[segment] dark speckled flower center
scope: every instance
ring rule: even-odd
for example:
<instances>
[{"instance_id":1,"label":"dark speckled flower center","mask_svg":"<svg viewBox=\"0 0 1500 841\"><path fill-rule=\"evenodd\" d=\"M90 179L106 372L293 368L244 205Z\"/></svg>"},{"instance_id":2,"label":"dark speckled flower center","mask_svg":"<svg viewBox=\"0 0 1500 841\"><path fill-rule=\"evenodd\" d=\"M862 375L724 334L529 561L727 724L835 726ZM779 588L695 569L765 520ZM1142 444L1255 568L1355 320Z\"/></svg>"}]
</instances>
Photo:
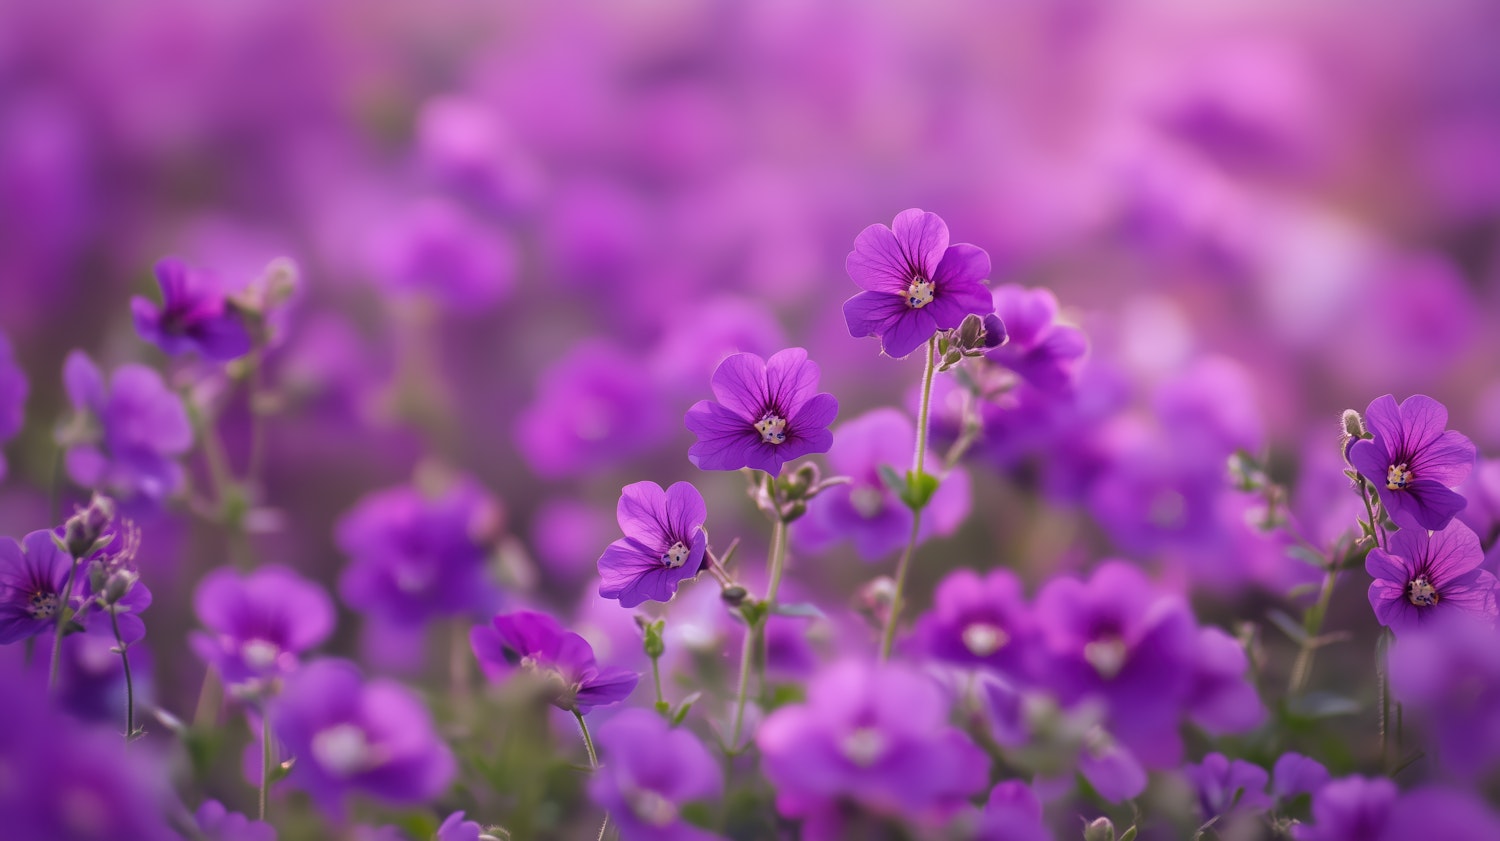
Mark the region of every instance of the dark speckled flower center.
<instances>
[{"instance_id":1,"label":"dark speckled flower center","mask_svg":"<svg viewBox=\"0 0 1500 841\"><path fill-rule=\"evenodd\" d=\"M754 425L755 429L760 433L762 442L778 445L785 442L787 437L785 432L787 421L779 415L773 412L768 412L758 421Z\"/></svg>"},{"instance_id":2,"label":"dark speckled flower center","mask_svg":"<svg viewBox=\"0 0 1500 841\"><path fill-rule=\"evenodd\" d=\"M1389 465L1388 469L1386 487L1390 490L1405 490L1414 478L1407 463Z\"/></svg>"},{"instance_id":3,"label":"dark speckled flower center","mask_svg":"<svg viewBox=\"0 0 1500 841\"><path fill-rule=\"evenodd\" d=\"M689 547L680 541L677 541L660 557L663 564L670 568L679 568L686 562L690 554Z\"/></svg>"},{"instance_id":4,"label":"dark speckled flower center","mask_svg":"<svg viewBox=\"0 0 1500 841\"><path fill-rule=\"evenodd\" d=\"M1407 599L1414 605L1420 607L1430 607L1436 605L1441 598L1426 576L1422 574L1408 583Z\"/></svg>"},{"instance_id":5,"label":"dark speckled flower center","mask_svg":"<svg viewBox=\"0 0 1500 841\"><path fill-rule=\"evenodd\" d=\"M919 276L913 276L906 292L906 301L908 306L913 309L920 309L933 302L935 288L933 282Z\"/></svg>"},{"instance_id":6,"label":"dark speckled flower center","mask_svg":"<svg viewBox=\"0 0 1500 841\"><path fill-rule=\"evenodd\" d=\"M31 595L27 602L27 611L33 618L41 620L53 618L56 614L59 602L58 597L52 593L36 592Z\"/></svg>"}]
</instances>

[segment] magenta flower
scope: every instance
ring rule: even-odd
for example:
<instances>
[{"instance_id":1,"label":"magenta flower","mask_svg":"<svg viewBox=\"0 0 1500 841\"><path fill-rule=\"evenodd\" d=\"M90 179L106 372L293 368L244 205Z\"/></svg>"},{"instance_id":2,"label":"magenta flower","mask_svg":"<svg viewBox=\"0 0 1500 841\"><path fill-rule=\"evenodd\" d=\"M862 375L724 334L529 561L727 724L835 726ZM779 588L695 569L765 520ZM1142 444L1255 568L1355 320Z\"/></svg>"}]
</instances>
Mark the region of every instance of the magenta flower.
<instances>
[{"instance_id":1,"label":"magenta flower","mask_svg":"<svg viewBox=\"0 0 1500 841\"><path fill-rule=\"evenodd\" d=\"M808 837L842 837L835 826L851 804L875 814L910 819L924 823L945 819L986 784L986 757L962 732L948 725L948 703L927 676L901 664L872 665L847 660L812 678L805 703L781 707L765 719L757 736L764 772L776 790L776 807L782 815L808 819Z\"/></svg>"},{"instance_id":2,"label":"magenta flower","mask_svg":"<svg viewBox=\"0 0 1500 841\"><path fill-rule=\"evenodd\" d=\"M193 601L196 615L210 632L193 632L189 638L191 648L202 660L216 668L233 695L244 696L255 694L296 670L301 655L325 640L335 627L334 605L322 587L283 566L271 565L245 575L229 568L219 568L208 574L196 588Z\"/></svg>"},{"instance_id":3,"label":"magenta flower","mask_svg":"<svg viewBox=\"0 0 1500 841\"><path fill-rule=\"evenodd\" d=\"M939 330L955 329L970 312L982 316L994 313L994 303L984 282L992 268L987 252L967 242L950 246L947 226L938 215L913 208L896 215L891 227L873 223L859 234L846 261L846 272L863 291L846 301L843 309L850 334L856 338L879 335L884 353L897 358L909 355Z\"/></svg>"},{"instance_id":4,"label":"magenta flower","mask_svg":"<svg viewBox=\"0 0 1500 841\"><path fill-rule=\"evenodd\" d=\"M453 755L436 731L426 706L417 694L393 681L380 679L364 682L357 667L344 660L320 660L306 666L287 682L284 692L269 708L272 730L295 761L286 782L308 793L323 812L341 817L343 800L350 794L363 793L392 806L419 804L435 798L447 788L456 771Z\"/></svg>"},{"instance_id":5,"label":"magenta flower","mask_svg":"<svg viewBox=\"0 0 1500 841\"><path fill-rule=\"evenodd\" d=\"M242 356L251 350L252 342L241 312L228 300L226 292L214 275L187 266L181 259L169 257L158 262L155 268L163 299L159 306L140 296L132 299L132 313L137 330L141 337L172 356L194 350L207 359L226 361Z\"/></svg>"},{"instance_id":6,"label":"magenta flower","mask_svg":"<svg viewBox=\"0 0 1500 841\"><path fill-rule=\"evenodd\" d=\"M1369 587L1368 598L1381 624L1400 634L1437 620L1464 613L1491 623L1497 612L1494 574L1478 568L1484 557L1477 534L1460 522L1452 522L1446 529L1430 534L1422 528L1402 529L1390 536L1385 548L1372 548L1366 557L1366 570L1375 579Z\"/></svg>"},{"instance_id":7,"label":"magenta flower","mask_svg":"<svg viewBox=\"0 0 1500 841\"><path fill-rule=\"evenodd\" d=\"M711 376L711 387L718 402L701 400L688 410L684 424L699 440L689 448L689 461L703 470L735 470L748 466L776 476L785 462L810 454L827 452L833 443L832 434L827 428L837 415L838 401L828 392L815 393L820 373L818 365L808 360L806 351L800 347L781 350L766 361L751 353L738 353L725 358Z\"/></svg>"},{"instance_id":8,"label":"magenta flower","mask_svg":"<svg viewBox=\"0 0 1500 841\"><path fill-rule=\"evenodd\" d=\"M619 600L622 607L634 607L647 600L669 601L682 581L694 577L701 569L707 539L702 527L707 515L706 506L700 493L689 483L679 482L664 490L655 482L643 481L624 486L617 507L617 520L625 536L611 544L599 558L600 596Z\"/></svg>"},{"instance_id":9,"label":"magenta flower","mask_svg":"<svg viewBox=\"0 0 1500 841\"><path fill-rule=\"evenodd\" d=\"M1476 461L1476 448L1468 438L1457 431L1445 430L1449 413L1441 403L1424 395L1413 395L1398 406L1391 394L1373 400L1363 418L1374 439L1354 441L1347 454L1351 464L1374 485L1382 503L1392 520L1404 529L1442 530L1465 505L1465 498L1451 489L1466 479Z\"/></svg>"},{"instance_id":10,"label":"magenta flower","mask_svg":"<svg viewBox=\"0 0 1500 841\"><path fill-rule=\"evenodd\" d=\"M4 334L0 332L0 447L20 432L24 423L24 407L29 389L28 380L16 361L10 345ZM4 455L0 452L0 481L5 478L7 467Z\"/></svg>"},{"instance_id":11,"label":"magenta flower","mask_svg":"<svg viewBox=\"0 0 1500 841\"><path fill-rule=\"evenodd\" d=\"M65 360L64 386L76 413L69 426L58 432L58 442L66 447L65 466L70 477L81 486L109 492L122 502L140 496L155 500L173 494L183 482L183 471L176 458L192 446L193 432L183 401L164 383L157 371L133 363L118 367L108 384L94 362L83 351L73 350Z\"/></svg>"},{"instance_id":12,"label":"magenta flower","mask_svg":"<svg viewBox=\"0 0 1500 841\"><path fill-rule=\"evenodd\" d=\"M688 729L673 729L662 717L638 708L622 712L600 728L599 741L603 763L588 789L593 800L606 809L619 826L621 841L713 841L722 837L701 829L682 819L682 807L691 802L717 799L723 791L722 776L715 760Z\"/></svg>"},{"instance_id":13,"label":"magenta flower","mask_svg":"<svg viewBox=\"0 0 1500 841\"><path fill-rule=\"evenodd\" d=\"M531 611L520 611L495 616L490 627L476 626L470 633L471 646L485 673L493 679L509 676L517 661L522 669L542 678L554 691L551 703L562 709L586 713L593 707L613 704L626 699L636 686L639 676L634 672L622 669L599 669L591 645L578 634L566 631L553 616Z\"/></svg>"}]
</instances>

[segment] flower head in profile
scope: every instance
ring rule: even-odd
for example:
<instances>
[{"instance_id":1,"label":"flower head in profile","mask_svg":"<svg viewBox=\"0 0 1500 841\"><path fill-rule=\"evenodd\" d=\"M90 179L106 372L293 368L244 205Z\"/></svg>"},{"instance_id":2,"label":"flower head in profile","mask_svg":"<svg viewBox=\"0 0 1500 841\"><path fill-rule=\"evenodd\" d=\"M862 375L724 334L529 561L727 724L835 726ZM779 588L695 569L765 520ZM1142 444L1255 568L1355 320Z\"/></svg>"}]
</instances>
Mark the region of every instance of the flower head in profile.
<instances>
[{"instance_id":1,"label":"flower head in profile","mask_svg":"<svg viewBox=\"0 0 1500 841\"><path fill-rule=\"evenodd\" d=\"M484 671L492 678L507 676L518 666L523 670L546 681L553 692L551 702L562 709L584 713L593 707L613 704L625 699L636 686L639 676L634 672L622 669L599 669L591 645L578 634L566 631L554 617L539 612L519 611L495 616L490 626L477 626L470 633L471 645Z\"/></svg>"},{"instance_id":2,"label":"flower head in profile","mask_svg":"<svg viewBox=\"0 0 1500 841\"><path fill-rule=\"evenodd\" d=\"M827 452L832 444L832 434L827 428L837 415L838 401L829 393L816 391L821 371L802 348L788 348L764 360L751 353L736 353L724 359L712 375L711 384L717 402L704 400L692 405L685 418L686 427L699 438L687 453L693 464L704 470L736 470L747 466L776 476L785 462L810 454Z\"/></svg>"},{"instance_id":3,"label":"flower head in profile","mask_svg":"<svg viewBox=\"0 0 1500 841\"><path fill-rule=\"evenodd\" d=\"M1393 522L1405 529L1442 530L1465 505L1465 498L1451 489L1466 479L1477 459L1474 443L1457 431L1447 430L1448 410L1439 402L1424 395L1413 395L1398 405L1391 394L1373 400L1363 418L1374 438L1354 441L1347 452L1353 468L1374 484L1377 494Z\"/></svg>"},{"instance_id":4,"label":"flower head in profile","mask_svg":"<svg viewBox=\"0 0 1500 841\"><path fill-rule=\"evenodd\" d=\"M162 296L162 303L158 305L142 297L132 298L132 313L137 330L141 337L171 355L195 351L207 359L227 362L251 351L252 340L242 313L229 299L226 291L213 275L189 266L180 259L169 257L158 262L155 269Z\"/></svg>"},{"instance_id":5,"label":"flower head in profile","mask_svg":"<svg viewBox=\"0 0 1500 841\"><path fill-rule=\"evenodd\" d=\"M884 353L895 358L907 356L940 330L958 328L968 313L984 316L994 313L994 303L984 282L992 268L987 252L968 243L950 245L948 227L938 215L913 208L896 215L891 227L873 223L859 234L846 261L846 272L863 291L846 301L843 308L849 332L853 337L880 336Z\"/></svg>"},{"instance_id":6,"label":"flower head in profile","mask_svg":"<svg viewBox=\"0 0 1500 841\"><path fill-rule=\"evenodd\" d=\"M600 596L619 600L622 607L634 607L647 600L669 601L681 582L695 576L701 569L708 539L702 527L707 515L706 505L700 493L690 483L678 482L664 490L655 482L643 481L624 486L617 507L617 518L624 537L612 543L599 558Z\"/></svg>"},{"instance_id":7,"label":"flower head in profile","mask_svg":"<svg viewBox=\"0 0 1500 841\"><path fill-rule=\"evenodd\" d=\"M1482 621L1492 623L1497 612L1495 589L1497 581L1493 574L1479 568L1484 556L1478 536L1461 522L1452 522L1445 529L1429 534L1424 528L1401 529L1390 536L1385 548L1372 548L1366 558L1366 571L1374 578L1368 590L1369 601L1380 623L1401 634L1437 620L1466 614Z\"/></svg>"},{"instance_id":8,"label":"flower head in profile","mask_svg":"<svg viewBox=\"0 0 1500 841\"><path fill-rule=\"evenodd\" d=\"M638 708L622 712L600 728L599 739L602 765L588 788L593 801L604 807L618 823L622 841L712 841L721 837L688 823L682 816L682 806L694 801L717 799L723 791L722 775L715 760L688 729L673 729L662 717Z\"/></svg>"}]
</instances>

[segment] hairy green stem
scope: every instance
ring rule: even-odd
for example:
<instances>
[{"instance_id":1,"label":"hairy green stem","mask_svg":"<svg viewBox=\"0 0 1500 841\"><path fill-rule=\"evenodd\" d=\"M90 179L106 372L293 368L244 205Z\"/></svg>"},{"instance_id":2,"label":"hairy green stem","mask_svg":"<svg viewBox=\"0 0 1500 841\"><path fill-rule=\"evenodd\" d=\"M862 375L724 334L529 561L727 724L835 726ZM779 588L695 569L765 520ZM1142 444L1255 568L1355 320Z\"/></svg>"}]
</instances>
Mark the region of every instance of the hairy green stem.
<instances>
[{"instance_id":1,"label":"hairy green stem","mask_svg":"<svg viewBox=\"0 0 1500 841\"><path fill-rule=\"evenodd\" d=\"M598 759L595 747L583 715L576 707L573 712L579 726L590 764L591 769L597 771L598 765ZM597 837L601 841L604 837L609 824L609 814L606 812Z\"/></svg>"},{"instance_id":2,"label":"hairy green stem","mask_svg":"<svg viewBox=\"0 0 1500 841\"><path fill-rule=\"evenodd\" d=\"M108 608L113 632L122 661L126 691L126 714L127 726L125 736L128 745L135 733L134 716L134 697L132 673L126 644L120 630L117 611L112 607Z\"/></svg>"},{"instance_id":3,"label":"hairy green stem","mask_svg":"<svg viewBox=\"0 0 1500 841\"><path fill-rule=\"evenodd\" d=\"M914 508L911 528L908 540L897 566L895 584L890 607L882 636L880 658L882 662L888 659L892 649L902 607L904 589L911 559L914 553L919 533L923 506ZM909 484L919 481L924 474L932 383L935 370L935 359L937 339L935 334L927 343L926 358L921 390L912 473Z\"/></svg>"}]
</instances>

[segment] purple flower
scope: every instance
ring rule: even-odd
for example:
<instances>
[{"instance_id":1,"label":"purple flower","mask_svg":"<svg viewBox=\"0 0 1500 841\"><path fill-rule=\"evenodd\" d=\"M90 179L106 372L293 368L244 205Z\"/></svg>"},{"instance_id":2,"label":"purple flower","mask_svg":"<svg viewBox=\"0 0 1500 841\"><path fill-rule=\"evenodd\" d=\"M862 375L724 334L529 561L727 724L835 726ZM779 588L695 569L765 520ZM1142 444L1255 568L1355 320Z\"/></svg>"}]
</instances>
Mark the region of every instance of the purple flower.
<instances>
[{"instance_id":1,"label":"purple flower","mask_svg":"<svg viewBox=\"0 0 1500 841\"><path fill-rule=\"evenodd\" d=\"M1466 504L1462 496L1450 489L1464 481L1476 462L1476 449L1470 440L1459 432L1445 429L1449 415L1443 404L1424 395L1413 395L1398 406L1391 394L1373 400L1363 417L1367 428L1375 437L1352 442L1348 455L1350 463L1374 485L1381 502L1393 521L1404 529L1442 530Z\"/></svg>"},{"instance_id":2,"label":"purple flower","mask_svg":"<svg viewBox=\"0 0 1500 841\"><path fill-rule=\"evenodd\" d=\"M949 707L936 686L924 675L898 664L876 666L848 660L813 677L805 703L779 708L764 721L757 736L765 773L777 792L777 810L789 817L812 817L818 822L830 820L830 809L839 802L854 803L875 814L924 821L943 820L986 784L988 763L982 752L947 722Z\"/></svg>"},{"instance_id":3,"label":"purple flower","mask_svg":"<svg viewBox=\"0 0 1500 841\"><path fill-rule=\"evenodd\" d=\"M442 199L428 199L415 203L405 215L380 235L375 270L386 288L397 296L423 296L454 312L483 312L509 295L516 273L517 254L506 235L477 221L458 204Z\"/></svg>"},{"instance_id":4,"label":"purple flower","mask_svg":"<svg viewBox=\"0 0 1500 841\"><path fill-rule=\"evenodd\" d=\"M837 414L838 402L830 393L815 393L820 373L818 365L808 360L805 349L789 347L764 360L751 353L736 353L724 359L712 374L711 387L718 402L703 400L693 405L685 415L686 426L699 440L689 448L688 459L703 470L734 470L749 466L776 477L785 462L810 454L828 452L834 438L827 428Z\"/></svg>"},{"instance_id":5,"label":"purple flower","mask_svg":"<svg viewBox=\"0 0 1500 841\"><path fill-rule=\"evenodd\" d=\"M345 660L321 660L308 664L287 681L284 691L269 707L272 730L295 760L286 782L308 793L321 809L336 817L342 814L341 802L348 794L362 793L388 804L421 804L444 792L455 773L454 757L438 735L424 703L414 692L390 680L362 681L358 668Z\"/></svg>"},{"instance_id":6,"label":"purple flower","mask_svg":"<svg viewBox=\"0 0 1500 841\"><path fill-rule=\"evenodd\" d=\"M326 639L335 626L334 606L322 587L286 568L272 565L245 575L226 567L214 570L200 582L194 596L194 612L211 633L194 632L190 637L190 645L198 656L218 670L229 691L240 696L260 692L272 682L291 674L298 667L300 656Z\"/></svg>"},{"instance_id":7,"label":"purple flower","mask_svg":"<svg viewBox=\"0 0 1500 841\"><path fill-rule=\"evenodd\" d=\"M1385 549L1372 548L1366 558L1366 571L1374 578L1368 590L1370 604L1381 624L1389 627L1399 635L1450 615L1465 614L1491 624L1497 612L1494 575L1479 568L1484 556L1477 535L1460 522L1452 522L1445 528L1429 535L1425 528L1403 528L1388 537Z\"/></svg>"},{"instance_id":8,"label":"purple flower","mask_svg":"<svg viewBox=\"0 0 1500 841\"><path fill-rule=\"evenodd\" d=\"M938 331L956 328L970 312L982 316L994 313L994 303L984 283L992 267L987 252L969 243L950 245L948 227L938 215L913 208L897 214L890 228L880 224L869 225L856 237L854 248L846 259L846 272L863 291L848 299L842 307L851 337L880 336L884 353L894 358L907 357Z\"/></svg>"},{"instance_id":9,"label":"purple flower","mask_svg":"<svg viewBox=\"0 0 1500 841\"><path fill-rule=\"evenodd\" d=\"M399 625L419 624L439 616L480 616L493 614L500 594L486 572L487 561L504 519L498 502L469 477L459 477L443 489L402 486L367 495L336 526L336 540L341 550L352 559L339 579L339 594L347 604Z\"/></svg>"},{"instance_id":10,"label":"purple flower","mask_svg":"<svg viewBox=\"0 0 1500 841\"><path fill-rule=\"evenodd\" d=\"M1395 698L1405 705L1407 720L1421 725L1431 747L1427 750L1439 767L1468 780L1475 778L1500 765L1500 636L1494 628L1462 620L1430 622L1401 635L1389 653L1390 684Z\"/></svg>"},{"instance_id":11,"label":"purple flower","mask_svg":"<svg viewBox=\"0 0 1500 841\"><path fill-rule=\"evenodd\" d=\"M912 511L893 494L880 478L879 467L904 465L910 462L916 427L906 413L883 407L842 424L827 457L830 473L851 477L848 484L829 487L810 503L807 517L799 521L796 534L800 543L817 549L851 537L860 556L867 560L878 560L904 547L911 529ZM952 535L967 517L970 509L970 489L967 473L956 469L944 477L920 526L919 541L936 535Z\"/></svg>"},{"instance_id":12,"label":"purple flower","mask_svg":"<svg viewBox=\"0 0 1500 841\"><path fill-rule=\"evenodd\" d=\"M271 825L257 820L252 820L242 814L229 812L221 803L215 800L207 800L199 808L194 817L196 823L203 836L203 841L277 841L277 832Z\"/></svg>"},{"instance_id":13,"label":"purple flower","mask_svg":"<svg viewBox=\"0 0 1500 841\"><path fill-rule=\"evenodd\" d=\"M1094 698L1105 703L1108 730L1148 767L1166 767L1178 764L1182 747L1178 730L1199 664L1199 639L1191 613L1178 597L1158 591L1137 569L1119 561L1104 563L1087 583L1066 577L1053 579L1038 594L1034 612L1046 652L1046 681L1066 705Z\"/></svg>"},{"instance_id":14,"label":"purple flower","mask_svg":"<svg viewBox=\"0 0 1500 841\"><path fill-rule=\"evenodd\" d=\"M1192 678L1186 699L1187 716L1213 735L1247 731L1261 723L1265 716L1265 710L1254 685L1245 679L1250 665L1244 646L1218 628L1199 628L1197 634L1197 648Z\"/></svg>"},{"instance_id":15,"label":"purple flower","mask_svg":"<svg viewBox=\"0 0 1500 841\"><path fill-rule=\"evenodd\" d=\"M1187 777L1196 791L1202 816L1205 820L1238 812L1270 808L1272 801L1265 791L1270 776L1262 767L1240 760L1230 760L1219 752L1206 755L1201 764L1190 764L1184 768Z\"/></svg>"},{"instance_id":16,"label":"purple flower","mask_svg":"<svg viewBox=\"0 0 1500 841\"><path fill-rule=\"evenodd\" d=\"M707 515L706 506L700 493L689 483L677 482L665 491L654 482L644 481L624 486L617 507L617 519L624 537L611 543L599 558L600 596L619 600L622 607L634 607L647 600L669 601L682 581L696 576L702 567L707 539L702 527Z\"/></svg>"},{"instance_id":17,"label":"purple flower","mask_svg":"<svg viewBox=\"0 0 1500 841\"><path fill-rule=\"evenodd\" d=\"M1386 778L1370 779L1355 776L1327 782L1312 798L1312 823L1295 826L1293 832L1297 841L1369 841L1385 838L1382 833L1395 807L1398 791L1394 782ZM1443 837L1435 834L1423 833L1416 837Z\"/></svg>"},{"instance_id":18,"label":"purple flower","mask_svg":"<svg viewBox=\"0 0 1500 841\"><path fill-rule=\"evenodd\" d=\"M67 447L65 462L69 476L82 487L106 491L122 501L141 495L154 501L175 492L182 482L183 471L174 459L192 447L193 432L182 401L168 389L157 372L140 365L127 364L116 370L108 388L98 368L85 353L74 350L65 360L64 375L66 390L77 414L69 427L59 432L59 443Z\"/></svg>"},{"instance_id":19,"label":"purple flower","mask_svg":"<svg viewBox=\"0 0 1500 841\"><path fill-rule=\"evenodd\" d=\"M438 828L435 841L478 841L484 829L477 822L464 820L465 814L462 810L449 815Z\"/></svg>"},{"instance_id":20,"label":"purple flower","mask_svg":"<svg viewBox=\"0 0 1500 841\"><path fill-rule=\"evenodd\" d=\"M483 669L493 679L509 676L516 663L545 682L552 694L551 703L565 710L587 713L592 707L613 704L623 700L633 691L640 677L634 672L619 668L599 669L591 645L579 635L567 631L550 615L527 610L495 616L490 627L478 626L470 631L471 646Z\"/></svg>"},{"instance_id":21,"label":"purple flower","mask_svg":"<svg viewBox=\"0 0 1500 841\"><path fill-rule=\"evenodd\" d=\"M0 537L0 644L9 644L54 630L73 560L68 554L57 547L50 530L39 530L29 533L20 543L8 537ZM72 606L74 610L82 606L85 574L81 566L73 590Z\"/></svg>"},{"instance_id":22,"label":"purple flower","mask_svg":"<svg viewBox=\"0 0 1500 841\"><path fill-rule=\"evenodd\" d=\"M1087 342L1082 332L1076 328L1057 323L1058 303L1052 292L1045 289L1029 289L1013 284L1004 284L992 290L995 312L1004 323L1009 339L1005 344L987 351L986 356L991 360L1013 371L1033 387L1045 393L1057 394L1069 392L1074 385L1078 365L1087 350Z\"/></svg>"},{"instance_id":23,"label":"purple flower","mask_svg":"<svg viewBox=\"0 0 1500 841\"><path fill-rule=\"evenodd\" d=\"M20 432L24 422L24 406L28 395L29 385L26 376L15 360L11 346L4 334L0 332L0 447ZM6 477L7 465L3 453L0 453L0 481Z\"/></svg>"},{"instance_id":24,"label":"purple flower","mask_svg":"<svg viewBox=\"0 0 1500 841\"><path fill-rule=\"evenodd\" d=\"M131 839L135 841L180 841L180 836L168 829L164 817L173 798L170 785L171 771L151 751L128 750L118 733L108 728L86 728L48 702L44 679L20 673L8 658L0 661L0 686L5 686L5 715L0 717L0 767L7 769L5 784L0 786L0 816L4 822L3 837L17 841L103 841L107 839ZM117 664L119 657L105 654Z\"/></svg>"},{"instance_id":25,"label":"purple flower","mask_svg":"<svg viewBox=\"0 0 1500 841\"><path fill-rule=\"evenodd\" d=\"M933 609L918 621L916 637L923 651L938 660L968 667L984 667L998 672L1014 680L1024 679L1033 634L1031 617L1026 605L1019 580L1009 570L997 569L982 578L972 570L960 569L948 575L938 586L933 598Z\"/></svg>"},{"instance_id":26,"label":"purple flower","mask_svg":"<svg viewBox=\"0 0 1500 841\"><path fill-rule=\"evenodd\" d=\"M978 831L975 836L976 841L1050 841L1053 837L1045 825L1041 800L1023 781L1002 781L993 787L983 812Z\"/></svg>"},{"instance_id":27,"label":"purple flower","mask_svg":"<svg viewBox=\"0 0 1500 841\"><path fill-rule=\"evenodd\" d=\"M140 296L132 299L132 312L136 328L141 337L172 356L193 350L210 360L227 361L242 356L252 349L252 341L242 314L228 298L222 285L214 275L188 266L180 259L169 257L158 262L155 269L163 300L159 306Z\"/></svg>"},{"instance_id":28,"label":"purple flower","mask_svg":"<svg viewBox=\"0 0 1500 841\"><path fill-rule=\"evenodd\" d=\"M681 807L692 801L716 799L722 794L722 775L717 763L688 729L672 729L661 716L639 709L627 709L600 728L598 739L602 764L589 785L591 799L607 810L620 829L621 841L712 841L721 837L683 821Z\"/></svg>"},{"instance_id":29,"label":"purple flower","mask_svg":"<svg viewBox=\"0 0 1500 841\"><path fill-rule=\"evenodd\" d=\"M1329 772L1321 763L1295 752L1284 753L1276 762L1272 772L1272 794L1279 800L1285 801L1304 794L1314 794L1330 780Z\"/></svg>"}]
</instances>

